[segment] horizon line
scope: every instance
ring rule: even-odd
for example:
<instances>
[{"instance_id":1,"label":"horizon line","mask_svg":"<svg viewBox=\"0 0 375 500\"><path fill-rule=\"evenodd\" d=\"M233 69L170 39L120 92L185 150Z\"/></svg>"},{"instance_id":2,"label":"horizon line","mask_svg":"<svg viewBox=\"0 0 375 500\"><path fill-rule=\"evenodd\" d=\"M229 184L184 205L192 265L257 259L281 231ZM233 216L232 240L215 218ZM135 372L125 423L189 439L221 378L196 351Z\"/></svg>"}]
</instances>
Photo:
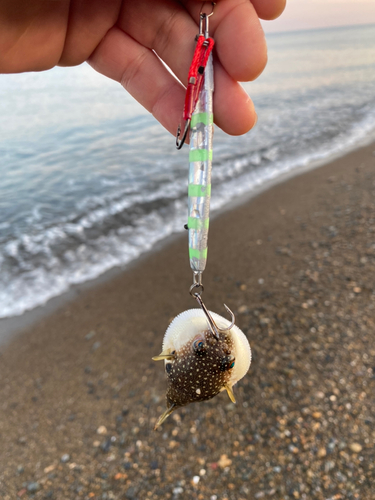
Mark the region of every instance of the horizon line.
<instances>
[{"instance_id":1,"label":"horizon line","mask_svg":"<svg viewBox=\"0 0 375 500\"><path fill-rule=\"evenodd\" d=\"M375 26L375 21L370 23L360 23L344 25L338 25L326 26L316 27L297 29L286 29L278 31L270 31L268 32L264 30L265 36L273 35L277 35L290 33L305 32L324 30L336 29L349 28L353 28L363 26L367 27L371 26Z\"/></svg>"}]
</instances>

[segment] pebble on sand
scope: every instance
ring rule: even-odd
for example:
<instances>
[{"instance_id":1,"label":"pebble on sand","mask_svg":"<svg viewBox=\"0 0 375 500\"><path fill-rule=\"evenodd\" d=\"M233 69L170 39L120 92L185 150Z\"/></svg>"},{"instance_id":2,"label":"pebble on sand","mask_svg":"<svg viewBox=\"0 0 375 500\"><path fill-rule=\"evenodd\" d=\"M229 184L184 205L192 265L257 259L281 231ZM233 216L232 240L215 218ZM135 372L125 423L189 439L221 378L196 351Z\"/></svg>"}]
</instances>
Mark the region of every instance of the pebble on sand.
<instances>
[{"instance_id":1,"label":"pebble on sand","mask_svg":"<svg viewBox=\"0 0 375 500\"><path fill-rule=\"evenodd\" d=\"M358 453L362 451L362 447L361 444L354 442L349 445L350 450L354 452L354 453Z\"/></svg>"},{"instance_id":2,"label":"pebble on sand","mask_svg":"<svg viewBox=\"0 0 375 500\"><path fill-rule=\"evenodd\" d=\"M217 462L220 468L224 468L228 467L232 464L232 460L228 458L229 457L225 454L223 454L222 456L221 454L220 460Z\"/></svg>"},{"instance_id":3,"label":"pebble on sand","mask_svg":"<svg viewBox=\"0 0 375 500\"><path fill-rule=\"evenodd\" d=\"M317 454L319 458L322 458L326 456L327 454L326 448L323 447L319 448L319 449Z\"/></svg>"},{"instance_id":4,"label":"pebble on sand","mask_svg":"<svg viewBox=\"0 0 375 500\"><path fill-rule=\"evenodd\" d=\"M66 453L62 455L60 460L61 460L62 463L67 463L70 459L70 455Z\"/></svg>"},{"instance_id":5,"label":"pebble on sand","mask_svg":"<svg viewBox=\"0 0 375 500\"><path fill-rule=\"evenodd\" d=\"M56 467L55 465L51 465L44 468L44 473L47 474L48 474L53 471Z\"/></svg>"},{"instance_id":6,"label":"pebble on sand","mask_svg":"<svg viewBox=\"0 0 375 500\"><path fill-rule=\"evenodd\" d=\"M30 482L27 487L27 491L30 493L36 493L40 488L40 486L38 482Z\"/></svg>"},{"instance_id":7,"label":"pebble on sand","mask_svg":"<svg viewBox=\"0 0 375 500\"><path fill-rule=\"evenodd\" d=\"M95 331L91 331L85 335L85 340L87 340L87 341L92 339L95 335L96 333Z\"/></svg>"}]
</instances>

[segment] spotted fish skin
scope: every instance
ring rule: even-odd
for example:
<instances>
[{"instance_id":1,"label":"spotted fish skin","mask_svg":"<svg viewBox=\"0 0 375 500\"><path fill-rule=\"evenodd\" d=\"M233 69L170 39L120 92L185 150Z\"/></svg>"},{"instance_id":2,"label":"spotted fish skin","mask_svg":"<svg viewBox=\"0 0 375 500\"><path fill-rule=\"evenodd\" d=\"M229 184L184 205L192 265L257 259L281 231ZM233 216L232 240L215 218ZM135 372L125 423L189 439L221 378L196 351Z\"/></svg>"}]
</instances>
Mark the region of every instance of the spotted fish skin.
<instances>
[{"instance_id":1,"label":"spotted fish skin","mask_svg":"<svg viewBox=\"0 0 375 500\"><path fill-rule=\"evenodd\" d=\"M251 348L245 335L238 327L216 313L209 312L219 332L219 338L215 337L210 329L205 315L202 309L192 309L183 312L172 321L165 334L161 354L152 358L156 361L164 360L166 373L168 378L168 388L166 396L167 409L159 418L154 428L158 428L175 409L190 403L204 401L212 398L220 392L226 390L231 401L235 403L235 399L232 388L248 372L251 362Z\"/></svg>"},{"instance_id":2,"label":"spotted fish skin","mask_svg":"<svg viewBox=\"0 0 375 500\"><path fill-rule=\"evenodd\" d=\"M228 334L220 333L219 339L215 339L211 331L208 329L197 334L194 338L179 349L175 351L173 359L165 361L165 368L168 379L168 388L166 396L168 408L173 405L177 408L194 402L198 402L210 399L217 395L230 380L231 366L235 360L232 354L233 342Z\"/></svg>"}]
</instances>

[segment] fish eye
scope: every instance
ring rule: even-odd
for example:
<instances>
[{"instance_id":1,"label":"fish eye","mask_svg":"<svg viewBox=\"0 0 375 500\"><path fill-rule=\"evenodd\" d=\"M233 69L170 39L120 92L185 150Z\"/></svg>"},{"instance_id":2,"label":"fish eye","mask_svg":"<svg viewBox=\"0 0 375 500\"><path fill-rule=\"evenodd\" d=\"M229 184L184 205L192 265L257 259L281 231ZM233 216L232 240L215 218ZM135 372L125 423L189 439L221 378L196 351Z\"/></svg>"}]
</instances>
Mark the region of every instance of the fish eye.
<instances>
[{"instance_id":1,"label":"fish eye","mask_svg":"<svg viewBox=\"0 0 375 500\"><path fill-rule=\"evenodd\" d=\"M230 355L231 356L224 356L221 361L220 366L221 371L226 371L232 369L235 365L235 359L234 357Z\"/></svg>"},{"instance_id":2,"label":"fish eye","mask_svg":"<svg viewBox=\"0 0 375 500\"><path fill-rule=\"evenodd\" d=\"M201 354L206 350L206 346L204 340L201 338L197 338L193 343L193 348L196 354Z\"/></svg>"}]
</instances>

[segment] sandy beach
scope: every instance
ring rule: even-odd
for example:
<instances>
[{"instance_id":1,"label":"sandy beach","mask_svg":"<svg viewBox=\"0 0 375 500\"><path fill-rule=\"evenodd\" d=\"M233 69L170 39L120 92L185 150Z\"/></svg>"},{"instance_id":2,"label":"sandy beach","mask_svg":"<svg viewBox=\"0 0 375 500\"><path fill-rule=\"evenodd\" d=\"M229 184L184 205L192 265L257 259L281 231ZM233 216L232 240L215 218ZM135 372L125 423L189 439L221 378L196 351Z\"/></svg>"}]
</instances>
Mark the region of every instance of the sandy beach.
<instances>
[{"instance_id":1,"label":"sandy beach","mask_svg":"<svg viewBox=\"0 0 375 500\"><path fill-rule=\"evenodd\" d=\"M233 500L258 499L375 499L375 148L373 144L273 187L248 202L216 217L210 228L208 265L204 278L204 300L209 309L224 315L224 302L236 313L236 322L249 339L254 354L249 374L235 386L236 405L223 393L208 402L190 405L175 412L156 432L152 428L165 407L166 379L162 363L150 359L160 352L163 335L173 316L197 305L187 292L191 283L186 234L138 262L129 269L107 281L82 291L75 299L42 318L0 348L0 498L129 500L166 499Z\"/></svg>"}]
</instances>

